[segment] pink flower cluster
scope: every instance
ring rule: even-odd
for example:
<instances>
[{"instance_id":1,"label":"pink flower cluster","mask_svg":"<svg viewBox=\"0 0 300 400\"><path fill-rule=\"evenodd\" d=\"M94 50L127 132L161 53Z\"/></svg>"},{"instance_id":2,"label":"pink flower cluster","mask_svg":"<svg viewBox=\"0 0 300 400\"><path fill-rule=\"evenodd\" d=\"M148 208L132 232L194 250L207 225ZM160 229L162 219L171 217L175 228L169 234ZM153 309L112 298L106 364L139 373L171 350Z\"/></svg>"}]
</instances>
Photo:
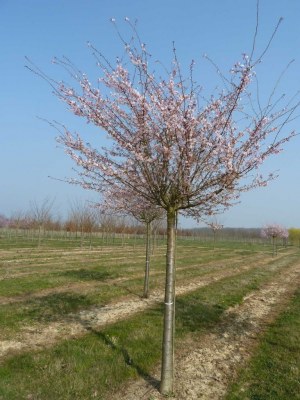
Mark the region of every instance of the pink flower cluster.
<instances>
[{"instance_id":1,"label":"pink flower cluster","mask_svg":"<svg viewBox=\"0 0 300 400\"><path fill-rule=\"evenodd\" d=\"M137 194L128 190L122 190L117 186L111 186L106 192L104 197L101 202L98 206L102 212L107 213L113 213L121 215L126 215L133 216L137 220L143 223L150 223L155 220L163 218L164 213L162 208L155 206L148 202L144 199L140 199Z\"/></svg>"},{"instance_id":2,"label":"pink flower cluster","mask_svg":"<svg viewBox=\"0 0 300 400\"><path fill-rule=\"evenodd\" d=\"M279 238L284 238L284 239L288 238L289 234L287 229L280 225L276 224L270 224L265 226L264 226L261 231L261 236L264 238L274 238L272 239Z\"/></svg>"},{"instance_id":3,"label":"pink flower cluster","mask_svg":"<svg viewBox=\"0 0 300 400\"><path fill-rule=\"evenodd\" d=\"M63 83L57 84L56 93L69 107L72 112L98 127L100 136L105 132L112 140L112 145L105 148L93 147L85 143L81 137L65 128L58 141L64 145L66 151L81 168L78 179L71 182L105 194L107 199L117 199L116 190L127 200L126 193L130 191L130 198L136 196L135 208L139 209L138 203L170 210L178 210L182 213L196 218L217 213L236 203L241 193L259 186L265 186L269 180L274 179L274 175L263 176L256 172L260 165L270 156L278 153L284 143L294 136L293 132L281 139L277 135L293 111L284 108L275 111L272 104L251 113L251 94L249 89L255 76L250 59L244 55L242 62L234 65L231 76L227 81L227 88L216 97L211 97L203 106L200 101L201 89L194 84L193 72L194 64L191 65L190 80L184 80L175 51L171 71L164 77L156 76L151 69L151 57L138 37L129 43L124 43L127 60L118 61L114 67L98 52L100 75L97 87L93 87L86 75L77 71L71 75L77 81L78 90ZM71 72L75 69L64 60L60 63ZM122 208L125 204L117 204Z\"/></svg>"}]
</instances>

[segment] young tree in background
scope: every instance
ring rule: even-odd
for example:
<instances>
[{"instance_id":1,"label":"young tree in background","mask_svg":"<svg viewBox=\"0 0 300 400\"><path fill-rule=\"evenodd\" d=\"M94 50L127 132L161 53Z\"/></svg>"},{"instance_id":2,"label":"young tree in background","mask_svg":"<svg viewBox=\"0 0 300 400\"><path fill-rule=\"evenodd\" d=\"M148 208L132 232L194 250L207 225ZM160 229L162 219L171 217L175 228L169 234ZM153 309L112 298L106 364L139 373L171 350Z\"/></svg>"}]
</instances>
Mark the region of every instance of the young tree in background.
<instances>
[{"instance_id":1,"label":"young tree in background","mask_svg":"<svg viewBox=\"0 0 300 400\"><path fill-rule=\"evenodd\" d=\"M46 197L40 204L36 201L31 202L29 214L29 217L33 225L38 228L38 247L40 247L42 229L44 229L46 224L46 223L50 221L52 217L52 211L54 203L54 199L52 199L48 197Z\"/></svg>"},{"instance_id":2,"label":"young tree in background","mask_svg":"<svg viewBox=\"0 0 300 400\"><path fill-rule=\"evenodd\" d=\"M15 234L17 238L19 231L19 230L22 224L22 222L24 219L24 212L19 210L12 213L10 217L10 222L9 227L15 229Z\"/></svg>"},{"instance_id":3,"label":"young tree in background","mask_svg":"<svg viewBox=\"0 0 300 400\"><path fill-rule=\"evenodd\" d=\"M162 238L164 238L166 230L166 222L165 217L163 218L154 220L151 225L153 237L152 248L152 254L154 254L155 250L158 245L159 238L162 234Z\"/></svg>"},{"instance_id":4,"label":"young tree in background","mask_svg":"<svg viewBox=\"0 0 300 400\"><path fill-rule=\"evenodd\" d=\"M194 62L191 63L188 78L183 77L175 48L173 48L173 60L169 71L155 73L151 66L151 57L145 45L137 34L135 25L126 18L133 30L133 37L126 41L119 34L124 46L124 56L113 65L91 45L98 62L100 77L95 85L67 59L54 59L56 63L69 71L75 82L73 87L63 82L56 82L44 76L49 81L58 97L67 104L72 112L98 127L100 135L106 132L112 143L105 148L97 148L85 142L79 134L72 134L65 126L57 127L60 131L59 142L64 146L67 153L81 169L78 178L68 181L104 194L114 185L122 191L135 193L139 200L164 209L167 217L167 249L161 387L161 393L173 392L174 356L175 273L174 257L176 217L178 213L196 218L213 215L235 204L241 193L257 187L263 186L276 177L272 173L264 177L256 172L260 165L269 157L280 152L282 145L296 134L287 132L282 139L279 134L290 119L297 105L290 105L276 110L280 100L272 93L265 107L259 102L255 105L255 97L251 96L251 83L256 88L255 66L261 62L261 56L253 59L254 47L250 56L243 55L242 60L234 65L228 77L221 75L224 82L224 89L204 101L200 88L194 80Z\"/></svg>"},{"instance_id":5,"label":"young tree in background","mask_svg":"<svg viewBox=\"0 0 300 400\"><path fill-rule=\"evenodd\" d=\"M205 223L212 229L213 233L213 247L215 251L216 236L218 231L222 229L223 227L223 225L219 223L218 222L215 218L213 221L209 221Z\"/></svg>"},{"instance_id":6,"label":"young tree in background","mask_svg":"<svg viewBox=\"0 0 300 400\"><path fill-rule=\"evenodd\" d=\"M106 244L108 244L108 240L110 235L114 232L116 232L117 227L118 223L115 216L106 214L99 213L98 216L99 223L102 234L103 244L104 245L106 239Z\"/></svg>"},{"instance_id":7,"label":"young tree in background","mask_svg":"<svg viewBox=\"0 0 300 400\"><path fill-rule=\"evenodd\" d=\"M146 254L145 267L144 288L143 297L148 299L149 293L149 283L150 261L151 228L152 221L163 218L163 209L157 206L153 205L143 198L141 199L133 192L129 190L121 190L119 187L113 186L105 193L105 197L100 207L102 210L115 213L121 215L128 215L133 217L138 221L146 225Z\"/></svg>"},{"instance_id":8,"label":"young tree in background","mask_svg":"<svg viewBox=\"0 0 300 400\"><path fill-rule=\"evenodd\" d=\"M270 224L264 226L261 231L261 236L264 238L270 238L272 239L273 251L272 253L273 257L278 254L277 253L277 239L280 238L287 239L289 235L287 229L280 225L276 224Z\"/></svg>"},{"instance_id":9,"label":"young tree in background","mask_svg":"<svg viewBox=\"0 0 300 400\"><path fill-rule=\"evenodd\" d=\"M70 231L75 231L77 236L77 232L80 232L80 241L81 247L83 247L84 237L87 233L89 237L89 241L90 249L92 246L92 233L96 225L97 221L95 210L92 207L75 200L71 206L71 209L69 213L68 218L65 225Z\"/></svg>"}]
</instances>

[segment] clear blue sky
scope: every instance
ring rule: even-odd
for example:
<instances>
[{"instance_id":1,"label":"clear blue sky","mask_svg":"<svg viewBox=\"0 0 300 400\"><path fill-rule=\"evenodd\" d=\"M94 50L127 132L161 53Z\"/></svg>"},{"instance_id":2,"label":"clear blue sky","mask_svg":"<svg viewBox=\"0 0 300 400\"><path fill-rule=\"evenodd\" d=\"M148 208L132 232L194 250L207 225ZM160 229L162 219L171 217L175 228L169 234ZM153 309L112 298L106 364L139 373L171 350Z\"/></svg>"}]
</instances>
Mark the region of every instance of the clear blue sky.
<instances>
[{"instance_id":1,"label":"clear blue sky","mask_svg":"<svg viewBox=\"0 0 300 400\"><path fill-rule=\"evenodd\" d=\"M202 56L206 52L226 73L243 52L250 53L255 26L256 0L129 0L0 0L0 36L1 40L0 65L0 212L9 216L17 210L27 210L31 201L41 202L46 197L54 197L57 211L63 216L73 200L96 199L94 194L47 177L52 176L59 178L74 176L72 169L73 164L55 142L56 131L36 117L56 120L90 138L97 133L78 118L72 116L51 92L50 86L24 68L26 55L47 73L59 80L63 75L62 70L50 63L53 57L67 55L78 67L94 76L97 71L86 42L90 41L112 61L120 52L120 44L109 19L114 16L122 28L124 16L139 19L139 32L154 58L160 59L169 64L173 39L183 68L187 67L192 58L196 60L197 65L195 77L202 86L209 89L219 84L217 76L211 73ZM300 227L300 138L298 137L286 146L284 153L267 162L263 171L279 170L280 177L266 188L256 190L242 196L242 201L219 219L227 226L244 227L255 227L271 222ZM291 59L296 59L277 91L292 96L300 87L300 0L260 0L260 28L257 44L258 52L264 48L280 16L285 19L258 73L261 96L266 96L272 89L279 75ZM300 119L294 121L290 128L300 132ZM188 222L181 222L186 227Z\"/></svg>"}]
</instances>

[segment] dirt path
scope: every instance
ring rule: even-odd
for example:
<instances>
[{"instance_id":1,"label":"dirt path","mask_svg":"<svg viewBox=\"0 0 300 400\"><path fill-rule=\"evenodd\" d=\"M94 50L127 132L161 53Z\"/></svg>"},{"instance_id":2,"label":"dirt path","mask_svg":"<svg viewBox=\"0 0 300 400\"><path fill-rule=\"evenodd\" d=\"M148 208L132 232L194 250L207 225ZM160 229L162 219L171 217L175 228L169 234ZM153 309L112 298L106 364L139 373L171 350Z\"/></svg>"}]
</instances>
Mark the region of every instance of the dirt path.
<instances>
[{"instance_id":1,"label":"dirt path","mask_svg":"<svg viewBox=\"0 0 300 400\"><path fill-rule=\"evenodd\" d=\"M36 350L48 347L64 339L81 336L86 333L92 328L97 328L125 319L129 316L148 308L163 301L163 290L156 290L151 293L149 299L142 299L136 296L129 297L103 307L98 307L88 310L84 310L76 314L70 314L65 316L62 320L48 324L36 324L28 326L24 326L21 331L17 333L15 337L0 341L0 360L7 355L22 351ZM175 289L178 295L193 291L201 287L205 286L229 276L233 276L253 268L252 264L248 265L242 265L238 268L227 268L213 272L198 278L192 282L179 286ZM267 264L269 260L266 259L258 264L261 266Z\"/></svg>"},{"instance_id":2,"label":"dirt path","mask_svg":"<svg viewBox=\"0 0 300 400\"><path fill-rule=\"evenodd\" d=\"M171 399L184 400L218 400L223 399L229 382L234 377L238 368L245 364L251 355L251 351L258 342L259 335L282 308L282 304L287 302L300 283L300 264L286 270L260 290L256 291L245 297L242 304L228 310L214 332L203 336L199 342L192 341L190 348L194 348L192 352L187 352L176 355L175 390L175 396ZM164 399L153 386L141 379L134 382L125 389L114 396L114 400L160 400ZM158 370L153 379L159 381L160 377Z\"/></svg>"}]
</instances>

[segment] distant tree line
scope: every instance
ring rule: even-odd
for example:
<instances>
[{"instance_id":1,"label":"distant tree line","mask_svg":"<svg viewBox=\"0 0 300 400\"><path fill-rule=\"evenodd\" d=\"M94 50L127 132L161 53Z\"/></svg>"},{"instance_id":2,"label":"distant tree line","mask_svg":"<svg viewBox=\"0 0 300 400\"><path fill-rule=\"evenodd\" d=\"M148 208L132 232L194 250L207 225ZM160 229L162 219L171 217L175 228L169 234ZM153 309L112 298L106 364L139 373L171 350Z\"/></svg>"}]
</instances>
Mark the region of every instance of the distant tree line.
<instances>
[{"instance_id":1,"label":"distant tree line","mask_svg":"<svg viewBox=\"0 0 300 400\"><path fill-rule=\"evenodd\" d=\"M228 239L229 238L233 240L246 239L256 239L260 238L260 234L261 228L244 228L226 227L222 227L217 231L218 240ZM178 234L180 236L184 236L204 238L213 239L216 234L216 231L211 227L198 227L200 228L184 229L179 229Z\"/></svg>"},{"instance_id":2,"label":"distant tree line","mask_svg":"<svg viewBox=\"0 0 300 400\"><path fill-rule=\"evenodd\" d=\"M40 203L32 202L28 211L15 211L10 217L0 214L0 228L4 228L9 229L14 235L20 235L25 232L36 231L39 237L48 232L62 232L67 235L78 237L86 237L93 234L99 233L124 235L126 234L131 235L135 234L140 235L144 235L145 231L145 225L132 217L120 216L110 212L102 213L98 208L94 208L88 205L79 203L74 203L71 207L65 218L60 217L55 215L54 208L54 202L47 199ZM211 226L192 228L182 228L179 226L177 232L178 237L194 238L201 240L219 240L217 241L229 240L256 241L261 240L261 227L253 228L220 227L216 232ZM300 246L300 228L293 228L288 229L288 240L290 244ZM153 230L158 235L165 235L166 231L165 220L159 220L153 223Z\"/></svg>"},{"instance_id":3,"label":"distant tree line","mask_svg":"<svg viewBox=\"0 0 300 400\"><path fill-rule=\"evenodd\" d=\"M34 232L40 239L44 234L52 232L60 232L73 237L87 237L93 234L100 233L109 235L118 234L122 235L126 234L130 235L135 234L144 234L145 228L143 223L130 216L120 216L108 211L104 212L97 208L85 203L75 202L71 205L66 217L57 216L54 209L54 200L47 198L40 203L33 201L27 211L15 211L10 217L0 214L0 228L8 230L14 235L20 235L31 232ZM159 234L165 234L164 223L162 220L153 223L153 230Z\"/></svg>"}]
</instances>

